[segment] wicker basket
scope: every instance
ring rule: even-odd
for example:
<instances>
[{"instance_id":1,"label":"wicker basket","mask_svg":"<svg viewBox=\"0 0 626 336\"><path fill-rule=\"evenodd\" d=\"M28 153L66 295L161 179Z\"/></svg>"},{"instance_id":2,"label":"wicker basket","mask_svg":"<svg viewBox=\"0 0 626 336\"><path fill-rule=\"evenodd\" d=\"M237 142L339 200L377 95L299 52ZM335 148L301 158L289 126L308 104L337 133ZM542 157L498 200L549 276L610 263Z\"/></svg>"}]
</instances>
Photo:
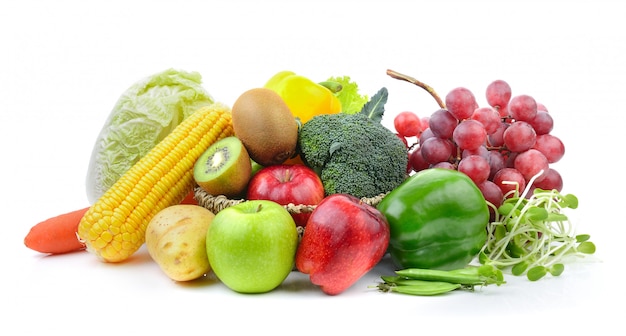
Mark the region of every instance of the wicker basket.
<instances>
[{"instance_id":1,"label":"wicker basket","mask_svg":"<svg viewBox=\"0 0 626 336\"><path fill-rule=\"evenodd\" d=\"M200 187L196 186L194 190L194 196L199 205L206 208L214 213L217 213L225 208L247 201L244 199L230 199L223 195L219 195L215 196L208 194L205 190ZM306 213L311 213L316 207L315 205L293 204L283 205L291 214ZM380 202L387 193L384 193L374 197L365 197L360 199L363 203L375 206Z\"/></svg>"}]
</instances>

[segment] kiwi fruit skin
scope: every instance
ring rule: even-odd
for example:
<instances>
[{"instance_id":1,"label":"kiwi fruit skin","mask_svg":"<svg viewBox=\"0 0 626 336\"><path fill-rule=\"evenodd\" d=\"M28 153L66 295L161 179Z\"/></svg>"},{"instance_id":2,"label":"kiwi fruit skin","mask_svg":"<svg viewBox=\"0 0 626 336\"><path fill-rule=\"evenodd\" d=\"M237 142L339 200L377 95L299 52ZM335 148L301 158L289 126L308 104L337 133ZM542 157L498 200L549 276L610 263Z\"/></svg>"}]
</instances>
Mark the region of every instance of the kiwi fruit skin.
<instances>
[{"instance_id":1,"label":"kiwi fruit skin","mask_svg":"<svg viewBox=\"0 0 626 336\"><path fill-rule=\"evenodd\" d=\"M275 165L283 162L295 155L298 137L298 125L296 120L289 108L281 96L273 90L265 88L253 88L241 94L231 108L232 121L234 133L242 142L246 148L252 160L263 166Z\"/></svg>"},{"instance_id":2,"label":"kiwi fruit skin","mask_svg":"<svg viewBox=\"0 0 626 336\"><path fill-rule=\"evenodd\" d=\"M243 194L251 177L252 170L251 159L243 143L235 135L221 139L212 145L199 157L194 166L193 174L196 183L209 194L214 196L221 195L228 197L237 197ZM211 168L210 165L216 165Z\"/></svg>"}]
</instances>

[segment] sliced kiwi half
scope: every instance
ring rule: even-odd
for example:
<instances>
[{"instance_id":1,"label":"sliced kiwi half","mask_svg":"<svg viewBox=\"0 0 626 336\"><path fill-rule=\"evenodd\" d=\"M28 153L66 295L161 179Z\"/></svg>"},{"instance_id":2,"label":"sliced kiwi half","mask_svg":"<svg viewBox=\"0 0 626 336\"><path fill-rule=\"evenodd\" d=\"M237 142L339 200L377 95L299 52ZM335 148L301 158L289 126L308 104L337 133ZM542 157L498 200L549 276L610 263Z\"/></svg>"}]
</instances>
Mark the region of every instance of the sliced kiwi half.
<instances>
[{"instance_id":1,"label":"sliced kiwi half","mask_svg":"<svg viewBox=\"0 0 626 336\"><path fill-rule=\"evenodd\" d=\"M245 147L238 137L231 136L222 139L216 142L212 145L199 157L194 166L194 178L197 184L208 193L215 196L220 195L231 197L240 196L244 191L251 176L251 159Z\"/></svg>"}]
</instances>

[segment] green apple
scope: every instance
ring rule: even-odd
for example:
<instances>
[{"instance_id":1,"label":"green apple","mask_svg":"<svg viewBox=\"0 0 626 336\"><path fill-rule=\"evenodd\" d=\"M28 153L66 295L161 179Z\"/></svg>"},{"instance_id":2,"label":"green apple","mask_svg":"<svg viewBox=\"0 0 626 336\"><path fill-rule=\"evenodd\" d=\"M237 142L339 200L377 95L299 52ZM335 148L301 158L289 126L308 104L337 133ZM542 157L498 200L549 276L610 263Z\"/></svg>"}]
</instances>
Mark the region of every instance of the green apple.
<instances>
[{"instance_id":1,"label":"green apple","mask_svg":"<svg viewBox=\"0 0 626 336\"><path fill-rule=\"evenodd\" d=\"M298 236L296 226L292 217L288 211L276 202L265 200L256 200L243 202L223 209L216 214L207 232L206 243L209 262L216 276L228 287L236 292L247 293L262 293L271 291L280 285L286 278L293 268L294 260L298 242Z\"/></svg>"}]
</instances>

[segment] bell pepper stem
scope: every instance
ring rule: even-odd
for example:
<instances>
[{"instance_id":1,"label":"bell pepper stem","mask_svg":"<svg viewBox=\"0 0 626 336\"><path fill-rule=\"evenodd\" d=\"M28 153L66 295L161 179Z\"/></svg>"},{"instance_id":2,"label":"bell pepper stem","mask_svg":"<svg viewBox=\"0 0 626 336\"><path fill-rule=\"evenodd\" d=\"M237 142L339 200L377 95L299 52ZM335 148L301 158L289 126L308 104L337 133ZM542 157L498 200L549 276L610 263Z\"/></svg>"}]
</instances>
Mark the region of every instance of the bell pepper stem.
<instances>
[{"instance_id":1,"label":"bell pepper stem","mask_svg":"<svg viewBox=\"0 0 626 336\"><path fill-rule=\"evenodd\" d=\"M340 92L343 88L343 87L339 82L333 81L322 81L324 82L319 82L318 84L328 89L333 93L335 94Z\"/></svg>"}]
</instances>

